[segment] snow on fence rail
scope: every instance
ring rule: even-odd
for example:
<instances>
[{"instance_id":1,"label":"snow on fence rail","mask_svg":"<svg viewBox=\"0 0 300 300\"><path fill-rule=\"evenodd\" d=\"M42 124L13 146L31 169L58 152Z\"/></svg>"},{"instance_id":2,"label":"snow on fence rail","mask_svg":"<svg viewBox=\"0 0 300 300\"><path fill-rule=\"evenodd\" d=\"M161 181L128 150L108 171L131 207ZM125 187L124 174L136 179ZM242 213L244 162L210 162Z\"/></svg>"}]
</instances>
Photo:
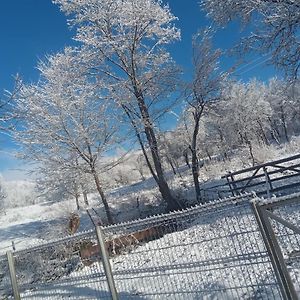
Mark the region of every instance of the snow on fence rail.
<instances>
[{"instance_id":1,"label":"snow on fence rail","mask_svg":"<svg viewBox=\"0 0 300 300\"><path fill-rule=\"evenodd\" d=\"M280 196L300 191L300 154L299 154L278 160L271 161L263 164L259 164L249 168L245 168L234 172L230 172L221 177L220 183L207 187L203 186L202 193L204 199L215 199L224 197L230 195L237 195L254 191L261 197L265 197L269 198L273 195Z\"/></svg>"},{"instance_id":2,"label":"snow on fence rail","mask_svg":"<svg viewBox=\"0 0 300 300\"><path fill-rule=\"evenodd\" d=\"M271 161L266 163L257 165L253 167L244 169L234 172L230 172L221 178L226 178L231 193L234 195L248 191L255 191L260 196L270 198L272 194L279 195L290 194L292 190L299 191L300 169L300 154L299 154L278 160Z\"/></svg>"},{"instance_id":3,"label":"snow on fence rail","mask_svg":"<svg viewBox=\"0 0 300 300\"><path fill-rule=\"evenodd\" d=\"M265 245L253 209L253 196L246 194L240 196L224 199L182 211L114 225L103 228L105 238L104 242L109 255L112 272L119 299L267 299L285 299L276 275L277 270L270 258L269 250ZM22 299L112 299L101 260L95 231L90 231L32 248L14 252L16 272ZM299 251L299 236L279 228L276 232L285 256L285 262L289 264L290 254ZM300 267L294 254L292 263L288 266L294 285L298 289ZM280 213L300 221L300 210L295 201L293 208L280 206ZM3 288L8 281L7 273L2 272L0 283L2 290L2 299L7 299L11 293L10 289Z\"/></svg>"}]
</instances>

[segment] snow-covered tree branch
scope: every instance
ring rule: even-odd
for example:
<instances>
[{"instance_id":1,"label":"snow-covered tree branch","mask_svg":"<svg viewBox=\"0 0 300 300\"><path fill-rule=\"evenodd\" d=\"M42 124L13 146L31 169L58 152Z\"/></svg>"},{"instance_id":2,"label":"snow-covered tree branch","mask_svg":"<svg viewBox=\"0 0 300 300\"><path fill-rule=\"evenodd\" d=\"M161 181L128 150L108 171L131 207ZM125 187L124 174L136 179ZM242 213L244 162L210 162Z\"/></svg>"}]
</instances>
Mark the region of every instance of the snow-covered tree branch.
<instances>
[{"instance_id":1,"label":"snow-covered tree branch","mask_svg":"<svg viewBox=\"0 0 300 300\"><path fill-rule=\"evenodd\" d=\"M192 125L188 126L191 130L188 148L190 149L192 158L192 170L197 201L201 201L200 187L198 178L199 176L199 165L197 144L200 127L200 120L207 105L213 102L220 100L223 82L228 74L226 73L221 73L218 65L221 54L221 50L214 50L212 47L212 32L208 27L206 29L198 33L193 40L193 59L194 73L192 82L188 85L187 92L187 102L188 106L185 112L186 116L186 120L190 121Z\"/></svg>"},{"instance_id":2,"label":"snow-covered tree branch","mask_svg":"<svg viewBox=\"0 0 300 300\"><path fill-rule=\"evenodd\" d=\"M65 53L55 55L48 58L47 62L41 63L39 67L42 77L39 85L24 86L20 91L16 99L18 115L22 118L23 129L16 132L16 137L21 143L25 158L31 159L37 162L37 166L47 166L50 172L56 171L75 180L81 174L89 173L93 179L103 203L109 223L113 222L109 207L102 187L97 168L97 163L106 152L110 150L115 141L114 135L116 130L110 98L106 96L101 83L97 81L91 82L83 70L77 66L71 49L66 49Z\"/></svg>"},{"instance_id":3,"label":"snow-covered tree branch","mask_svg":"<svg viewBox=\"0 0 300 300\"><path fill-rule=\"evenodd\" d=\"M107 0L94 1L90 0L56 0L52 2L59 4L61 8L70 18L70 24L76 27L77 31L75 39L82 44L80 51L83 64L89 66L91 75L102 80L106 84L111 96L124 111L136 135L145 156L147 163L163 197L171 211L181 206L172 195L164 175L156 134L155 121L158 115L169 109L171 100L170 95L176 88L178 70L164 46L180 39L180 32L174 25L176 17L172 15L168 6L163 5L161 1L147 0L127 0L123 1ZM147 156L145 147L150 149L151 159Z\"/></svg>"},{"instance_id":4,"label":"snow-covered tree branch","mask_svg":"<svg viewBox=\"0 0 300 300\"><path fill-rule=\"evenodd\" d=\"M242 23L250 25L251 34L242 40L241 47L244 50L255 50L269 55L272 62L280 68L284 69L287 75L295 78L299 75L300 57L300 37L299 33L300 27L300 4L298 1L288 0L227 0L220 1L216 0L202 0L201 5L206 10L208 15L220 25L222 26L234 19L239 19Z\"/></svg>"}]
</instances>

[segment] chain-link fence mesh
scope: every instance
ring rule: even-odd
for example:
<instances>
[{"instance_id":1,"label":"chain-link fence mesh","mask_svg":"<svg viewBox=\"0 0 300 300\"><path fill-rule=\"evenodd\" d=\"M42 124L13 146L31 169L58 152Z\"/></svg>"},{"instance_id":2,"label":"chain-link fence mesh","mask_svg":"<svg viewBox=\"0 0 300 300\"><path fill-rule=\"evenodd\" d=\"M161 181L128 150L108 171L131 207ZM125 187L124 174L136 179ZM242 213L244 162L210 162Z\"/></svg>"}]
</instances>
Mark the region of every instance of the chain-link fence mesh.
<instances>
[{"instance_id":1,"label":"chain-link fence mesh","mask_svg":"<svg viewBox=\"0 0 300 300\"><path fill-rule=\"evenodd\" d=\"M237 198L218 202L202 207L191 209L183 213L178 213L108 227L104 229L112 258L112 266L117 289L119 293L124 293L124 297L140 299L254 299L270 299L281 298L274 273L267 252L265 248L247 197L242 200Z\"/></svg>"},{"instance_id":2,"label":"chain-link fence mesh","mask_svg":"<svg viewBox=\"0 0 300 300\"><path fill-rule=\"evenodd\" d=\"M272 217L268 218L271 223L273 229L275 234L276 239L278 243L292 280L294 284L295 288L300 296L300 233L299 235L300 227L300 192L298 194L271 200L266 203L262 202L262 207L266 207L275 217L278 216L282 220L283 220L289 223L287 225L283 224L276 220L272 219ZM293 230L294 229L287 227L290 225L294 226L298 229L298 233Z\"/></svg>"},{"instance_id":3,"label":"chain-link fence mesh","mask_svg":"<svg viewBox=\"0 0 300 300\"><path fill-rule=\"evenodd\" d=\"M80 256L90 244L95 244L97 239L94 231L91 231L37 247L21 251L14 252L16 274L18 281L19 288L22 293L22 299L101 299L109 295L104 273L101 264L93 264ZM87 269L85 265L90 265Z\"/></svg>"},{"instance_id":4,"label":"chain-link fence mesh","mask_svg":"<svg viewBox=\"0 0 300 300\"><path fill-rule=\"evenodd\" d=\"M252 196L245 195L222 200L182 211L110 226L103 228L106 248L109 255L116 287L120 299L282 299L276 277L249 201ZM22 299L111 299L99 252L95 231L90 231L30 249L14 252L16 272ZM299 250L299 240L296 241L289 231L278 230L279 237L285 245L289 241L294 251ZM290 212L299 211L299 206L295 206ZM292 263L297 264L294 257ZM293 267L296 273L297 268Z\"/></svg>"},{"instance_id":5,"label":"chain-link fence mesh","mask_svg":"<svg viewBox=\"0 0 300 300\"><path fill-rule=\"evenodd\" d=\"M10 282L9 271L8 263L6 255L2 255L1 257L0 255L0 299L9 299L9 298L12 294L12 290Z\"/></svg>"}]
</instances>

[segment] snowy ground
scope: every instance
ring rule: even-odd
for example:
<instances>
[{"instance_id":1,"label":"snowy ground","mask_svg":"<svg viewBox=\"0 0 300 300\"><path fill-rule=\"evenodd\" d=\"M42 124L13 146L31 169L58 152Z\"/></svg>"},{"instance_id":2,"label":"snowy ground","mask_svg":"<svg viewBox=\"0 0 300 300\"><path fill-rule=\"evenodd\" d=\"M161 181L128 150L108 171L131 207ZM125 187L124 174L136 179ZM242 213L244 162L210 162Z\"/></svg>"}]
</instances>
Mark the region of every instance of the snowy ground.
<instances>
[{"instance_id":1,"label":"snowy ground","mask_svg":"<svg viewBox=\"0 0 300 300\"><path fill-rule=\"evenodd\" d=\"M12 249L12 242L14 242L16 249L19 250L45 242L55 238L65 236L68 222L69 215L76 210L74 198L55 203L48 202L31 205L25 207L7 208L0 216L0 255ZM162 212L164 208L157 188L154 180L150 178L144 181L138 182L131 185L113 189L107 192L107 196L115 221L120 222L145 217ZM168 174L172 188L179 197L192 199L194 196L194 191L190 181L190 175L187 171L186 167L182 167L183 177L178 176L174 178L171 172ZM89 194L89 207L82 206L80 213L81 217L79 231L85 231L94 227L86 213L85 208L94 207L104 221L105 219L104 211L97 194ZM186 187L184 194L181 190L183 180Z\"/></svg>"}]
</instances>

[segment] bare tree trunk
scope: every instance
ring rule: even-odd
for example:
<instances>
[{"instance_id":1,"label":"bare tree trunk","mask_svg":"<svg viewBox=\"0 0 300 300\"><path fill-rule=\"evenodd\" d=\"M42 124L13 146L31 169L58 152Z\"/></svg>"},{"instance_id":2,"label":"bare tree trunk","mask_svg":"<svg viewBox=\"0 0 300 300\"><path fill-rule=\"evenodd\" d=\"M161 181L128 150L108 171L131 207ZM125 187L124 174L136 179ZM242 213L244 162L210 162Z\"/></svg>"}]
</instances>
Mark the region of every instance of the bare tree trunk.
<instances>
[{"instance_id":1,"label":"bare tree trunk","mask_svg":"<svg viewBox=\"0 0 300 300\"><path fill-rule=\"evenodd\" d=\"M75 193L75 198L77 211L78 210L80 209L79 201L79 197L78 193Z\"/></svg>"},{"instance_id":2,"label":"bare tree trunk","mask_svg":"<svg viewBox=\"0 0 300 300\"><path fill-rule=\"evenodd\" d=\"M76 180L73 181L74 187L74 194L76 205L77 210L79 210L80 209L79 200L80 195L77 182L76 181Z\"/></svg>"},{"instance_id":3,"label":"bare tree trunk","mask_svg":"<svg viewBox=\"0 0 300 300\"><path fill-rule=\"evenodd\" d=\"M156 173L154 178L157 183L160 192L164 200L167 202L168 208L170 211L182 208L180 204L172 195L169 187L165 179L160 157L158 149L158 146L156 137L151 119L142 94L135 86L135 95L137 99L140 112L141 112L142 119L146 137L149 145L154 166Z\"/></svg>"},{"instance_id":4,"label":"bare tree trunk","mask_svg":"<svg viewBox=\"0 0 300 300\"><path fill-rule=\"evenodd\" d=\"M200 201L201 203L201 196L199 180L199 162L197 156L196 150L191 148L192 158L192 172L194 184L196 196L196 198L198 202Z\"/></svg>"},{"instance_id":5,"label":"bare tree trunk","mask_svg":"<svg viewBox=\"0 0 300 300\"><path fill-rule=\"evenodd\" d=\"M101 198L106 213L107 219L110 225L114 223L113 220L110 210L109 206L108 205L107 200L103 191L102 187L100 183L99 177L95 169L94 170L93 168L92 173L96 186L97 190Z\"/></svg>"},{"instance_id":6,"label":"bare tree trunk","mask_svg":"<svg viewBox=\"0 0 300 300\"><path fill-rule=\"evenodd\" d=\"M220 127L218 125L217 132L218 130L218 134L220 141L221 146L217 146L218 150L219 148L219 153L222 153L223 151L223 159L224 163L228 158L228 155L226 150L224 150L226 143L223 133Z\"/></svg>"},{"instance_id":7,"label":"bare tree trunk","mask_svg":"<svg viewBox=\"0 0 300 300\"><path fill-rule=\"evenodd\" d=\"M275 123L275 121L274 123L270 117L268 117L269 123L270 123L271 131L271 135L274 140L275 140L278 145L280 144L280 136L279 131Z\"/></svg>"},{"instance_id":8,"label":"bare tree trunk","mask_svg":"<svg viewBox=\"0 0 300 300\"><path fill-rule=\"evenodd\" d=\"M284 131L285 138L287 142L289 142L289 138L288 135L286 122L285 117L283 106L280 107L281 113L281 119Z\"/></svg>"},{"instance_id":9,"label":"bare tree trunk","mask_svg":"<svg viewBox=\"0 0 300 300\"><path fill-rule=\"evenodd\" d=\"M85 189L83 184L81 184L82 194L83 192L84 203L87 205L89 205L87 194L86 190Z\"/></svg>"},{"instance_id":10,"label":"bare tree trunk","mask_svg":"<svg viewBox=\"0 0 300 300\"><path fill-rule=\"evenodd\" d=\"M203 108L201 111L196 112L192 115L194 115L194 121L195 121L192 139L192 143L190 147L191 152L192 156L192 172L194 183L195 188L196 198L198 202L202 202L200 189L199 178L199 162L196 149L197 149L197 138L199 131L199 125L200 119L202 112Z\"/></svg>"},{"instance_id":11,"label":"bare tree trunk","mask_svg":"<svg viewBox=\"0 0 300 300\"><path fill-rule=\"evenodd\" d=\"M147 179L145 177L142 169L137 169L137 170L139 173L142 181L145 181Z\"/></svg>"},{"instance_id":12,"label":"bare tree trunk","mask_svg":"<svg viewBox=\"0 0 300 300\"><path fill-rule=\"evenodd\" d=\"M171 167L174 175L176 175L177 174L176 169L173 163L171 158L167 155L167 160Z\"/></svg>"},{"instance_id":13,"label":"bare tree trunk","mask_svg":"<svg viewBox=\"0 0 300 300\"><path fill-rule=\"evenodd\" d=\"M159 190L164 200L167 202L168 206L168 210L172 211L173 210L179 209L182 207L181 206L178 202L172 195L166 180L165 179L163 170L160 158L158 151L158 147L156 138L152 125L148 124L150 125L145 125L145 133L149 144L153 162L154 163L154 167L156 171L156 176L155 178L159 188Z\"/></svg>"},{"instance_id":14,"label":"bare tree trunk","mask_svg":"<svg viewBox=\"0 0 300 300\"><path fill-rule=\"evenodd\" d=\"M185 162L189 169L191 168L189 161L188 152L186 149L183 154L185 161Z\"/></svg>"},{"instance_id":15,"label":"bare tree trunk","mask_svg":"<svg viewBox=\"0 0 300 300\"><path fill-rule=\"evenodd\" d=\"M251 142L248 138L246 134L245 135L245 141L248 146L249 151L251 158L253 167L255 164L255 160L253 152L253 150Z\"/></svg>"},{"instance_id":16,"label":"bare tree trunk","mask_svg":"<svg viewBox=\"0 0 300 300\"><path fill-rule=\"evenodd\" d=\"M206 147L205 146L205 151L210 161L212 160L212 159L211 155Z\"/></svg>"},{"instance_id":17,"label":"bare tree trunk","mask_svg":"<svg viewBox=\"0 0 300 300\"><path fill-rule=\"evenodd\" d=\"M149 169L151 174L157 183L158 180L156 175L153 169L144 145L139 131L137 125L135 121L132 117L129 110L128 109L125 105L122 105L122 107L130 120L131 123L133 128L134 128L135 133L142 150L147 165Z\"/></svg>"},{"instance_id":18,"label":"bare tree trunk","mask_svg":"<svg viewBox=\"0 0 300 300\"><path fill-rule=\"evenodd\" d=\"M258 122L260 129L261 133L261 137L263 141L267 146L271 144L269 142L268 140L262 125L260 121L258 121Z\"/></svg>"},{"instance_id":19,"label":"bare tree trunk","mask_svg":"<svg viewBox=\"0 0 300 300\"><path fill-rule=\"evenodd\" d=\"M89 205L88 199L86 191L83 192L84 203L87 205Z\"/></svg>"}]
</instances>

